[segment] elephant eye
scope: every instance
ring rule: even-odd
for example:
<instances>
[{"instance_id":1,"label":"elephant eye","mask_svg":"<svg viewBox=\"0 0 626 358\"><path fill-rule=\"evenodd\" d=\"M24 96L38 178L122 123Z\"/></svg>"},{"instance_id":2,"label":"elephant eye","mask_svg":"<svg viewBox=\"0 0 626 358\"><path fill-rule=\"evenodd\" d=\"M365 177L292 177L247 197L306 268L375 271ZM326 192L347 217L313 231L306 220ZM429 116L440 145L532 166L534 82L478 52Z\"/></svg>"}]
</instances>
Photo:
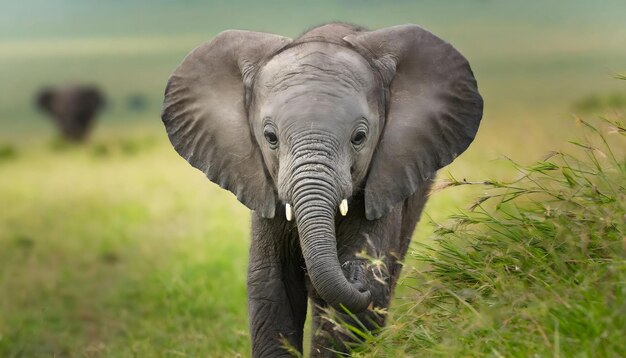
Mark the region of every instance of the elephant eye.
<instances>
[{"instance_id":1,"label":"elephant eye","mask_svg":"<svg viewBox=\"0 0 626 358\"><path fill-rule=\"evenodd\" d=\"M365 129L361 128L361 129L356 130L352 137L351 141L354 146L358 146L362 145L365 141L367 136L367 133Z\"/></svg>"},{"instance_id":2,"label":"elephant eye","mask_svg":"<svg viewBox=\"0 0 626 358\"><path fill-rule=\"evenodd\" d=\"M270 148L275 149L278 145L278 139L275 128L270 124L267 124L264 129L264 136L270 146Z\"/></svg>"}]
</instances>

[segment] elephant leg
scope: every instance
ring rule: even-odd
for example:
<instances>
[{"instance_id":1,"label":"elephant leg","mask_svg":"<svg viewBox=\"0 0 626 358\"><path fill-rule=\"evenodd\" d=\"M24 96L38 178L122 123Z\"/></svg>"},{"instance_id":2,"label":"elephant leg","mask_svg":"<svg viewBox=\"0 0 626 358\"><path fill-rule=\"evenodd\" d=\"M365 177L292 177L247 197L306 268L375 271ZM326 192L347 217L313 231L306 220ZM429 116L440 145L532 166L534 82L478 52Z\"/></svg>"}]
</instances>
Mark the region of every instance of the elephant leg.
<instances>
[{"instance_id":1,"label":"elephant leg","mask_svg":"<svg viewBox=\"0 0 626 358\"><path fill-rule=\"evenodd\" d=\"M281 248L281 243L288 240L284 237L277 237L275 232L269 226L255 225L259 220L253 220L253 237L251 245L248 272L248 300L249 320L253 357L292 357L285 345L302 352L303 329L306 317L307 305L307 296L304 276L304 272L297 256L291 257L291 250L285 250Z\"/></svg>"},{"instance_id":2,"label":"elephant leg","mask_svg":"<svg viewBox=\"0 0 626 358\"><path fill-rule=\"evenodd\" d=\"M389 281L390 277L385 269L372 268L366 261L359 259L344 262L343 270L351 282L368 280L367 286L372 294L372 303L369 309L359 313L350 315L346 313L330 310L323 300L315 296L311 297L313 325L313 334L311 346L311 357L336 357L338 353L348 353L351 347L360 344L363 338L356 333L346 329L344 323L357 328L366 334L375 334L378 329L384 326L386 315L380 312L385 312L389 306L391 294ZM370 270L376 271L375 275L365 271ZM379 279L379 282L371 282Z\"/></svg>"},{"instance_id":3,"label":"elephant leg","mask_svg":"<svg viewBox=\"0 0 626 358\"><path fill-rule=\"evenodd\" d=\"M334 352L336 349L333 339L333 337L326 332L332 332L333 328L333 323L325 319L324 316L328 307L326 303L318 297L311 297L312 315L312 324L311 329L312 333L310 353L311 358L333 357L337 356Z\"/></svg>"},{"instance_id":4,"label":"elephant leg","mask_svg":"<svg viewBox=\"0 0 626 358\"><path fill-rule=\"evenodd\" d=\"M350 347L361 343L361 338L352 333L347 331L342 327L338 327L336 323L344 322L365 331L374 332L380 327L384 326L384 316L375 313L369 310L359 314L354 318L349 315L337 312L333 310L329 311L327 306L323 301L316 299L312 299L312 332L310 358L336 357L341 353L346 353L350 351Z\"/></svg>"}]
</instances>

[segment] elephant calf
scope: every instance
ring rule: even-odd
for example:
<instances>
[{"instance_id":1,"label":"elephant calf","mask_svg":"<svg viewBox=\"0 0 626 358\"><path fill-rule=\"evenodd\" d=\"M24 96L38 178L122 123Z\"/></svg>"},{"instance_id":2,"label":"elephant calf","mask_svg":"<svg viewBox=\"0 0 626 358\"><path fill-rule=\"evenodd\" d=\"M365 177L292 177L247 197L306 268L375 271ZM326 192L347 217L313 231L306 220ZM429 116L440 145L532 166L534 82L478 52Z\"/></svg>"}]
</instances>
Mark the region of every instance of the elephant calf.
<instances>
[{"instance_id":1,"label":"elephant calf","mask_svg":"<svg viewBox=\"0 0 626 358\"><path fill-rule=\"evenodd\" d=\"M45 88L39 92L36 98L36 105L53 119L63 137L72 141L83 141L88 134L92 126L97 113L101 110L105 102L104 96L96 87L80 85L70 85L66 86Z\"/></svg>"},{"instance_id":2,"label":"elephant calf","mask_svg":"<svg viewBox=\"0 0 626 358\"><path fill-rule=\"evenodd\" d=\"M162 118L170 140L179 154L253 211L248 277L248 301L253 357L288 356L280 341L285 340L301 351L308 297L312 300L314 333L311 356L334 356L333 351L346 351L345 339L320 317L325 308L335 308L340 315L347 309L371 329L383 324L385 319L371 308L387 308L401 265L436 171L454 160L473 141L482 116L483 102L467 60L451 45L416 25L403 25L372 31L338 22L311 29L295 40L271 34L245 31L226 31L192 51L172 74L166 87Z\"/></svg>"}]
</instances>

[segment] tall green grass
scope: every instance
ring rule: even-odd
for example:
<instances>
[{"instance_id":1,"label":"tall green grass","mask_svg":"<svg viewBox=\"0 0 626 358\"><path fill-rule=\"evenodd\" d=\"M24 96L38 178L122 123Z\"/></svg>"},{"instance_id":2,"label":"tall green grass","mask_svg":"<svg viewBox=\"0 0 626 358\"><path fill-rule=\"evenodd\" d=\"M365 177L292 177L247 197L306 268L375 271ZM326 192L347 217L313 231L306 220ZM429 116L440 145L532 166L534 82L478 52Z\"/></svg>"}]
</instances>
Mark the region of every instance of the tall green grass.
<instances>
[{"instance_id":1,"label":"tall green grass","mask_svg":"<svg viewBox=\"0 0 626 358\"><path fill-rule=\"evenodd\" d=\"M479 186L482 192L471 207L453 216L448 224L438 225L432 242L416 244L409 256L418 264L406 268L404 286L410 290L406 297L397 298L389 325L377 335L340 323L336 327L370 342L356 356L416 356L575 357L611 357L626 356L626 212L626 126L618 121L603 121L601 126L593 126L584 120L577 120L588 134L583 140L569 142L575 148L567 152L552 152L545 159L530 165L521 165L509 160L520 176L512 181L492 180L473 182L451 178L442 187Z\"/></svg>"}]
</instances>

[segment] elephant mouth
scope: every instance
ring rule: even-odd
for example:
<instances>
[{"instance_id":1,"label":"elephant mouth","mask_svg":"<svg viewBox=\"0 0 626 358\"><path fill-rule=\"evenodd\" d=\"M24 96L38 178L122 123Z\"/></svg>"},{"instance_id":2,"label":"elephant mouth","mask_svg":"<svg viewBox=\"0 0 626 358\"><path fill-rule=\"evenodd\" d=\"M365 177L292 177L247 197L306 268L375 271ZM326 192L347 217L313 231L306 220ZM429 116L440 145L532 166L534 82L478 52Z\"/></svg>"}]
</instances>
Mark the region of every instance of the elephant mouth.
<instances>
[{"instance_id":1,"label":"elephant mouth","mask_svg":"<svg viewBox=\"0 0 626 358\"><path fill-rule=\"evenodd\" d=\"M364 260L358 259L345 261L341 266L348 280L358 291L363 293L368 291L367 268L367 264Z\"/></svg>"}]
</instances>

